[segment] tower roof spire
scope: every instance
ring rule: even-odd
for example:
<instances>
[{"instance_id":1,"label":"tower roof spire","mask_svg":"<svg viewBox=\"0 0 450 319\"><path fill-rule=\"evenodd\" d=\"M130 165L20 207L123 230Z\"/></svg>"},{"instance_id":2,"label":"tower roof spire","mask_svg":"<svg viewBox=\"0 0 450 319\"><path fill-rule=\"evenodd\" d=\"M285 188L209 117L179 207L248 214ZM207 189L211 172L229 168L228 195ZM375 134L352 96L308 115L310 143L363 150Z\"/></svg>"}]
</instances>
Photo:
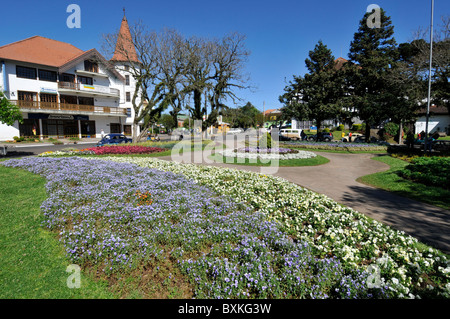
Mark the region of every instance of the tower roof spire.
<instances>
[{"instance_id":1,"label":"tower roof spire","mask_svg":"<svg viewBox=\"0 0 450 319\"><path fill-rule=\"evenodd\" d=\"M111 61L118 62L126 62L130 61L139 63L138 54L137 56L136 50L134 45L129 27L125 14L125 8L123 8L124 14L118 36L115 51Z\"/></svg>"}]
</instances>

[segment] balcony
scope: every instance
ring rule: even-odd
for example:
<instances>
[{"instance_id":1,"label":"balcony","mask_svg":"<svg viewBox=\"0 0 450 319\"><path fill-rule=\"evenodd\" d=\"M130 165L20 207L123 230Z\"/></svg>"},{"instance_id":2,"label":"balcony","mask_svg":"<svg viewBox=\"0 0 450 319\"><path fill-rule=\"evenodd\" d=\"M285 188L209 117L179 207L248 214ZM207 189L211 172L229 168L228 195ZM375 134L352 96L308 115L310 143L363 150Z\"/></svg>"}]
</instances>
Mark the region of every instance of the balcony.
<instances>
[{"instance_id":1,"label":"balcony","mask_svg":"<svg viewBox=\"0 0 450 319\"><path fill-rule=\"evenodd\" d=\"M91 105L70 104L66 103L48 102L33 101L11 100L10 102L15 105L17 105L20 109L30 111L28 112L47 111L53 111L58 113L67 114L75 114L98 115L106 115L123 116L127 116L127 110L122 108L116 107L97 106Z\"/></svg>"},{"instance_id":2,"label":"balcony","mask_svg":"<svg viewBox=\"0 0 450 319\"><path fill-rule=\"evenodd\" d=\"M72 92L86 93L94 95L99 95L113 97L119 97L121 92L117 89L106 86L94 85L89 85L80 83L66 82L58 82L58 88L60 92L67 92L74 93Z\"/></svg>"}]
</instances>

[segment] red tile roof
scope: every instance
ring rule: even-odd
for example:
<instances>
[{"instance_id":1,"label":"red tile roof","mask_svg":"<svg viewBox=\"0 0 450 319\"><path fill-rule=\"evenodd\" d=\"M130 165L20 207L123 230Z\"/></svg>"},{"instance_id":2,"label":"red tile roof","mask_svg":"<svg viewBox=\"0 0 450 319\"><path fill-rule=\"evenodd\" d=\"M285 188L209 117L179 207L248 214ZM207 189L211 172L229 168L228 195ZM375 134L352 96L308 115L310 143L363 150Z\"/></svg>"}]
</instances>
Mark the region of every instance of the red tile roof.
<instances>
[{"instance_id":1,"label":"red tile roof","mask_svg":"<svg viewBox=\"0 0 450 319\"><path fill-rule=\"evenodd\" d=\"M349 61L341 57L340 57L335 60L335 69L339 70L340 69L341 69L344 64L348 62Z\"/></svg>"},{"instance_id":2,"label":"red tile roof","mask_svg":"<svg viewBox=\"0 0 450 319\"><path fill-rule=\"evenodd\" d=\"M270 109L265 111L264 110L263 115L267 115L273 113L280 113L282 112L278 109Z\"/></svg>"},{"instance_id":3,"label":"red tile roof","mask_svg":"<svg viewBox=\"0 0 450 319\"><path fill-rule=\"evenodd\" d=\"M75 47L71 44L38 36L35 36L0 47L0 58L49 66L58 67L63 65L78 56L84 53L84 51Z\"/></svg>"}]
</instances>

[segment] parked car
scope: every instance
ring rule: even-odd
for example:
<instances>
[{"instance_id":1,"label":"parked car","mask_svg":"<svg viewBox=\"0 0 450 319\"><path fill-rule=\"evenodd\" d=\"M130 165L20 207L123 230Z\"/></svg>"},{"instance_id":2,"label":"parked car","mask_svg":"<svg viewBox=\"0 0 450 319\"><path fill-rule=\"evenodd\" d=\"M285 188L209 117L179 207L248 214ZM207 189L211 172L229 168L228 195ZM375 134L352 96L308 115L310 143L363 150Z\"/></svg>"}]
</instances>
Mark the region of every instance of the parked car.
<instances>
[{"instance_id":1,"label":"parked car","mask_svg":"<svg viewBox=\"0 0 450 319\"><path fill-rule=\"evenodd\" d=\"M104 136L97 144L97 146L101 146L109 144L115 144L130 143L132 142L132 138L128 138L124 135L119 133L112 133Z\"/></svg>"},{"instance_id":2,"label":"parked car","mask_svg":"<svg viewBox=\"0 0 450 319\"><path fill-rule=\"evenodd\" d=\"M320 132L316 134L308 136L308 140L311 141L320 141L329 142L333 140L333 134L330 132Z\"/></svg>"},{"instance_id":3,"label":"parked car","mask_svg":"<svg viewBox=\"0 0 450 319\"><path fill-rule=\"evenodd\" d=\"M367 143L366 141L366 137L364 135L356 137L353 141L353 135L352 137L352 141L355 143ZM369 143L378 143L378 141L375 137L371 136L369 141L371 142Z\"/></svg>"},{"instance_id":4,"label":"parked car","mask_svg":"<svg viewBox=\"0 0 450 319\"><path fill-rule=\"evenodd\" d=\"M301 134L302 130L300 129L281 129L280 132L280 136L284 136L294 140L301 140Z\"/></svg>"},{"instance_id":5,"label":"parked car","mask_svg":"<svg viewBox=\"0 0 450 319\"><path fill-rule=\"evenodd\" d=\"M357 133L352 133L351 139L351 143L352 142L357 138L361 136L365 136L363 134ZM350 140L350 139L349 135L345 136L340 140L343 142L349 142Z\"/></svg>"},{"instance_id":6,"label":"parked car","mask_svg":"<svg viewBox=\"0 0 450 319\"><path fill-rule=\"evenodd\" d=\"M225 133L228 134L238 134L243 132L243 129L237 128L231 128Z\"/></svg>"}]
</instances>

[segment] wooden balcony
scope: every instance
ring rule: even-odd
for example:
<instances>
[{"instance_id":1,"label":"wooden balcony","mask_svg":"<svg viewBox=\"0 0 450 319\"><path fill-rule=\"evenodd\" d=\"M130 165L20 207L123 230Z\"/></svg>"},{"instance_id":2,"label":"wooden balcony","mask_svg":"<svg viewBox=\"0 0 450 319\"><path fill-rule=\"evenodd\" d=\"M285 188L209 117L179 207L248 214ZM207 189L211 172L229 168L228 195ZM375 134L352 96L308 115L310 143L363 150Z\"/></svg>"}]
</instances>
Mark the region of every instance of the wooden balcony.
<instances>
[{"instance_id":1,"label":"wooden balcony","mask_svg":"<svg viewBox=\"0 0 450 319\"><path fill-rule=\"evenodd\" d=\"M80 83L66 82L58 82L58 89L61 91L67 90L72 91L76 91L82 93L89 93L95 95L101 95L115 97L119 97L121 92L117 89L108 87L109 86L93 85L89 85Z\"/></svg>"},{"instance_id":2,"label":"wooden balcony","mask_svg":"<svg viewBox=\"0 0 450 319\"><path fill-rule=\"evenodd\" d=\"M127 110L122 108L116 107L97 106L91 105L70 104L66 103L48 102L33 101L11 100L10 102L16 105L21 109L36 110L47 110L64 113L64 111L78 113L82 114L87 113L94 113L100 115L127 115Z\"/></svg>"}]
</instances>

